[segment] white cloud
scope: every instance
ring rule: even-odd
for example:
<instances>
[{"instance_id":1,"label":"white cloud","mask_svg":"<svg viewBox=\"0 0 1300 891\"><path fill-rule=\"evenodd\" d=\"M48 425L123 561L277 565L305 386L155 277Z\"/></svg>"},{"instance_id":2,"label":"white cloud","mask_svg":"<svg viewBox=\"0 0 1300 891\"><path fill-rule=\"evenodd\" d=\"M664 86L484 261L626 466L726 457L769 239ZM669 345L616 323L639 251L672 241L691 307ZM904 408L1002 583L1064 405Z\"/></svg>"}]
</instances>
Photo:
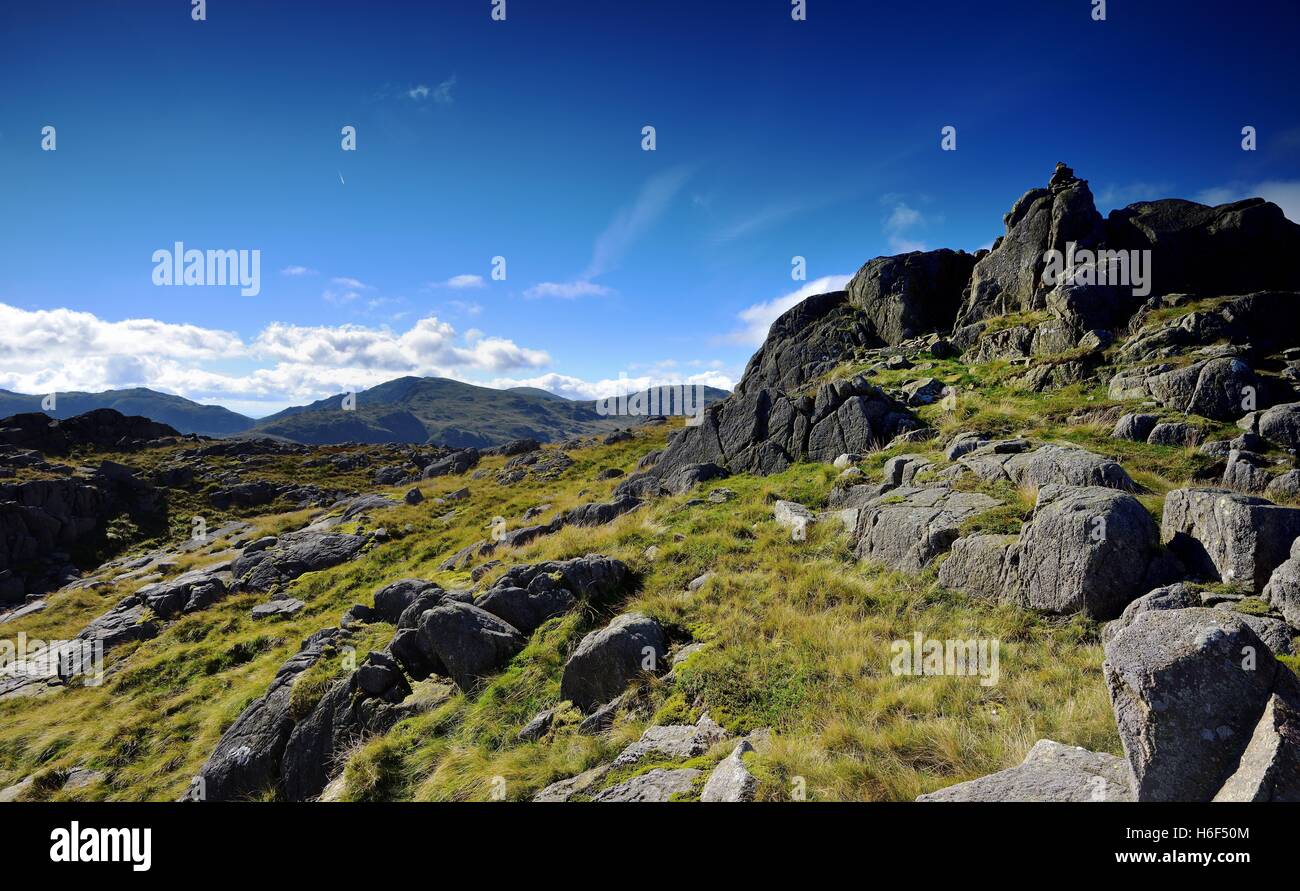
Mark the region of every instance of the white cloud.
<instances>
[{"instance_id":1,"label":"white cloud","mask_svg":"<svg viewBox=\"0 0 1300 891\"><path fill-rule=\"evenodd\" d=\"M1300 181L1269 180L1252 185L1245 185L1238 183L1207 189L1198 194L1194 199L1200 203L1214 205L1235 202L1246 198L1261 197L1278 205L1282 210L1287 218L1294 222L1300 222Z\"/></svg>"},{"instance_id":2,"label":"white cloud","mask_svg":"<svg viewBox=\"0 0 1300 891\"><path fill-rule=\"evenodd\" d=\"M581 378L555 373L551 373L529 378L496 378L487 385L497 388L526 387L539 388L573 400L591 400L659 386L678 385L702 385L727 390L733 389L735 378L720 371L708 371L684 377L679 375L647 374L589 381Z\"/></svg>"},{"instance_id":3,"label":"white cloud","mask_svg":"<svg viewBox=\"0 0 1300 891\"><path fill-rule=\"evenodd\" d=\"M1097 198L1098 209L1104 212L1111 209L1127 206L1137 202L1154 200L1169 196L1174 188L1171 184L1165 183L1134 182L1126 184L1108 184L1100 193Z\"/></svg>"},{"instance_id":4,"label":"white cloud","mask_svg":"<svg viewBox=\"0 0 1300 891\"><path fill-rule=\"evenodd\" d=\"M577 279L566 282L542 282L525 289L524 296L531 299L544 298L575 299L582 297L607 296L617 293L611 288L596 283L592 280L618 268L627 252L660 220L691 176L690 168L679 166L652 178L644 185L633 202L619 211L595 240L590 261L585 271Z\"/></svg>"},{"instance_id":5,"label":"white cloud","mask_svg":"<svg viewBox=\"0 0 1300 891\"><path fill-rule=\"evenodd\" d=\"M454 103L454 97L452 91L456 84L458 78L454 75L432 88L424 84L420 84L407 90L407 96L418 103L431 98L435 103L444 105Z\"/></svg>"},{"instance_id":6,"label":"white cloud","mask_svg":"<svg viewBox=\"0 0 1300 891\"><path fill-rule=\"evenodd\" d=\"M316 270L304 266L296 265L286 267L281 270L281 274L287 277L296 277L313 276L318 274Z\"/></svg>"},{"instance_id":7,"label":"white cloud","mask_svg":"<svg viewBox=\"0 0 1300 891\"><path fill-rule=\"evenodd\" d=\"M923 251L927 249L925 243L907 235L908 230L925 227L927 221L922 213L914 208L900 201L896 203L884 225L884 230L888 236L889 247L897 253L906 253L914 251Z\"/></svg>"},{"instance_id":8,"label":"white cloud","mask_svg":"<svg viewBox=\"0 0 1300 891\"><path fill-rule=\"evenodd\" d=\"M632 205L619 210L604 231L597 237L589 266L582 276L583 280L593 279L618 267L627 251L655 225L667 211L673 200L691 176L691 171L684 167L677 167L652 178L644 185Z\"/></svg>"},{"instance_id":9,"label":"white cloud","mask_svg":"<svg viewBox=\"0 0 1300 891\"><path fill-rule=\"evenodd\" d=\"M830 275L807 283L795 291L762 303L754 304L737 314L744 327L723 336L723 342L756 347L763 343L773 322L786 312L810 296L842 290L851 279L852 275Z\"/></svg>"},{"instance_id":10,"label":"white cloud","mask_svg":"<svg viewBox=\"0 0 1300 891\"><path fill-rule=\"evenodd\" d=\"M610 288L583 279L569 282L542 282L525 290L524 296L531 299L544 298L577 299L582 297L601 296L608 296L616 293Z\"/></svg>"},{"instance_id":11,"label":"white cloud","mask_svg":"<svg viewBox=\"0 0 1300 891\"><path fill-rule=\"evenodd\" d=\"M374 290L374 288L354 278L348 277L336 277L331 279L331 283L337 287L326 288L322 293L322 299L330 303L341 305L353 302L361 296L360 292Z\"/></svg>"},{"instance_id":12,"label":"white cloud","mask_svg":"<svg viewBox=\"0 0 1300 891\"><path fill-rule=\"evenodd\" d=\"M481 304L471 301L452 300L448 302L448 306L455 311L463 315L476 316L482 312L483 308Z\"/></svg>"},{"instance_id":13,"label":"white cloud","mask_svg":"<svg viewBox=\"0 0 1300 891\"><path fill-rule=\"evenodd\" d=\"M452 326L430 315L403 331L354 325L332 326L269 325L247 344L236 333L144 319L105 321L90 313L62 309L30 311L0 303L0 387L30 394L143 386L200 400L249 407L262 404L268 412L286 404L308 402L338 392L368 387L404 375L456 377L542 368L552 363L549 354L478 332L460 339Z\"/></svg>"},{"instance_id":14,"label":"white cloud","mask_svg":"<svg viewBox=\"0 0 1300 891\"><path fill-rule=\"evenodd\" d=\"M435 288L466 289L480 289L486 287L486 282L483 276L470 274L460 274L452 277L441 283L430 283L428 287Z\"/></svg>"},{"instance_id":15,"label":"white cloud","mask_svg":"<svg viewBox=\"0 0 1300 891\"><path fill-rule=\"evenodd\" d=\"M372 290L373 288L355 278L347 277L336 277L331 279L332 283L351 290Z\"/></svg>"}]
</instances>

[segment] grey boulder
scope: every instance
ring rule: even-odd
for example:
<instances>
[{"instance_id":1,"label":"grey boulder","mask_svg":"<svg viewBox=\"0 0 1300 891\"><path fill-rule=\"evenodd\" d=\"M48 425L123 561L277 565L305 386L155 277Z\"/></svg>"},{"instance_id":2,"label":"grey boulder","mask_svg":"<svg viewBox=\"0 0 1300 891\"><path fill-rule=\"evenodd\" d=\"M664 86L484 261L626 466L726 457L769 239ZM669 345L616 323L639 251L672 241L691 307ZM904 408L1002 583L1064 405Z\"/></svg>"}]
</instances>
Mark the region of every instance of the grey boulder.
<instances>
[{"instance_id":1,"label":"grey boulder","mask_svg":"<svg viewBox=\"0 0 1300 891\"><path fill-rule=\"evenodd\" d=\"M1121 738L1133 776L1133 788L1139 801L1210 801L1234 771L1271 694L1278 666L1271 652L1244 620L1222 610L1194 608L1144 611L1106 644L1103 667Z\"/></svg>"},{"instance_id":2,"label":"grey boulder","mask_svg":"<svg viewBox=\"0 0 1300 891\"><path fill-rule=\"evenodd\" d=\"M492 614L473 605L457 602L446 602L421 616L419 640L425 653L439 661L456 684L466 692L475 692L488 676L523 649L526 641L516 628Z\"/></svg>"},{"instance_id":3,"label":"grey boulder","mask_svg":"<svg viewBox=\"0 0 1300 891\"><path fill-rule=\"evenodd\" d=\"M1100 802L1133 801L1127 766L1123 760L1114 756L1065 745L1049 740L1039 740L1018 766L967 782L961 783L918 797L917 802Z\"/></svg>"},{"instance_id":4,"label":"grey boulder","mask_svg":"<svg viewBox=\"0 0 1300 891\"><path fill-rule=\"evenodd\" d=\"M561 682L561 697L568 700L585 713L617 697L632 680L645 671L655 671L666 665L667 643L664 632L658 621L638 613L630 613L618 617L608 625L585 636L565 665Z\"/></svg>"}]
</instances>

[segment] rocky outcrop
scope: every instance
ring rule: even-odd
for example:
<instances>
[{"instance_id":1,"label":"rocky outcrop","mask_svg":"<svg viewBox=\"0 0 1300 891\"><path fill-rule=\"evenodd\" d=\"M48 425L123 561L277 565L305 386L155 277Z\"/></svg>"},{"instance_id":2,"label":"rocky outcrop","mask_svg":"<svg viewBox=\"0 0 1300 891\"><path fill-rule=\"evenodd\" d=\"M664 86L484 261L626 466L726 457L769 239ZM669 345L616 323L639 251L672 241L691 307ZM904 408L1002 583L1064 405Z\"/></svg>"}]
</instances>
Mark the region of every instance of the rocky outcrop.
<instances>
[{"instance_id":1,"label":"rocky outcrop","mask_svg":"<svg viewBox=\"0 0 1300 891\"><path fill-rule=\"evenodd\" d=\"M981 493L960 492L943 486L931 488L903 487L871 499L860 508L855 533L855 553L859 559L879 561L896 570L918 572L939 555L946 552L958 537L961 525L967 520L998 506L1001 502Z\"/></svg>"},{"instance_id":2,"label":"rocky outcrop","mask_svg":"<svg viewBox=\"0 0 1300 891\"><path fill-rule=\"evenodd\" d=\"M959 327L994 316L1046 308L1046 294L1052 288L1042 280L1047 251L1055 249L1064 254L1070 241L1083 248L1092 248L1101 243L1105 235L1102 218L1096 210L1087 182L1076 177L1071 169L1059 163L1055 172L1046 188L1033 189L1020 198L1004 218L1006 232L974 267L969 288L956 322Z\"/></svg>"},{"instance_id":3,"label":"rocky outcrop","mask_svg":"<svg viewBox=\"0 0 1300 891\"><path fill-rule=\"evenodd\" d=\"M1111 212L1105 226L1108 247L1126 250L1151 250L1152 293L1156 294L1236 294L1273 289L1300 291L1300 272L1286 259L1300 254L1300 226L1286 219L1280 207L1261 198L1255 198L1213 207L1178 199L1143 202Z\"/></svg>"},{"instance_id":4,"label":"rocky outcrop","mask_svg":"<svg viewBox=\"0 0 1300 891\"><path fill-rule=\"evenodd\" d=\"M1081 748L1063 745L1050 740L1038 740L1018 766L974 780L958 784L918 797L917 802L1097 802L1134 800L1129 784L1128 770L1124 760L1108 754L1091 752Z\"/></svg>"},{"instance_id":5,"label":"rocky outcrop","mask_svg":"<svg viewBox=\"0 0 1300 891\"><path fill-rule=\"evenodd\" d=\"M0 571L9 582L0 587L0 603L18 602L27 591L38 591L50 586L48 576L52 570L57 578L69 550L87 550L104 542L109 521L125 515L142 527L161 519L163 494L150 483L140 479L128 467L105 461L96 468L58 479L36 479L0 484ZM66 556L52 563L58 553Z\"/></svg>"},{"instance_id":6,"label":"rocky outcrop","mask_svg":"<svg viewBox=\"0 0 1300 891\"><path fill-rule=\"evenodd\" d=\"M767 389L751 390L709 407L700 426L688 427L674 435L651 474L662 480L670 480L674 473L689 465L716 464L731 472L776 473L801 460L832 462L838 455L851 452L861 453L882 447L902 433L921 426L908 409L862 377L832 381L818 387L814 396L798 396Z\"/></svg>"},{"instance_id":7,"label":"rocky outcrop","mask_svg":"<svg viewBox=\"0 0 1300 891\"><path fill-rule=\"evenodd\" d=\"M0 443L41 452L47 455L65 455L74 448L84 447L120 451L133 451L155 441L180 438L181 434L172 427L138 416L125 416L111 408L93 410L71 418L55 421L42 412L23 413L0 419Z\"/></svg>"},{"instance_id":8,"label":"rocky outcrop","mask_svg":"<svg viewBox=\"0 0 1300 891\"><path fill-rule=\"evenodd\" d=\"M1137 487L1122 466L1112 460L1078 447L1047 444L1029 451L1017 451L1009 447L1017 441L988 444L976 449L960 458L958 463L986 481L1007 481L1019 486L1041 487L1054 484L1077 486L1100 486L1134 492Z\"/></svg>"},{"instance_id":9,"label":"rocky outcrop","mask_svg":"<svg viewBox=\"0 0 1300 891\"><path fill-rule=\"evenodd\" d=\"M1251 400L1260 398L1261 387L1260 380L1248 364L1237 358L1223 357L1196 362L1188 366L1167 369L1162 365L1148 371L1144 369L1120 372L1111 379L1109 390L1110 398L1117 400L1130 399L1152 399L1168 409L1222 421L1233 421L1247 414Z\"/></svg>"},{"instance_id":10,"label":"rocky outcrop","mask_svg":"<svg viewBox=\"0 0 1300 891\"><path fill-rule=\"evenodd\" d=\"M614 767L633 765L643 759L652 757L676 761L683 761L703 754L716 744L726 739L729 734L705 713L698 720L695 725L670 725L652 726L646 729L639 740L626 747L613 762Z\"/></svg>"},{"instance_id":11,"label":"rocky outcrop","mask_svg":"<svg viewBox=\"0 0 1300 891\"><path fill-rule=\"evenodd\" d=\"M858 310L867 329L884 343L894 345L924 334L951 330L976 261L973 255L944 249L873 259L861 268L846 287L850 304Z\"/></svg>"},{"instance_id":12,"label":"rocky outcrop","mask_svg":"<svg viewBox=\"0 0 1300 891\"><path fill-rule=\"evenodd\" d=\"M309 531L281 535L273 544L250 553L247 549L234 563L232 570L240 590L262 592L287 584L305 573L329 568L356 558L369 541L368 537L352 534Z\"/></svg>"},{"instance_id":13,"label":"rocky outcrop","mask_svg":"<svg viewBox=\"0 0 1300 891\"><path fill-rule=\"evenodd\" d=\"M459 687L466 692L475 692L493 672L524 648L526 640L518 629L494 615L476 606L464 603L452 602L443 604L425 613L420 619L419 636L422 651L436 658Z\"/></svg>"},{"instance_id":14,"label":"rocky outcrop","mask_svg":"<svg viewBox=\"0 0 1300 891\"><path fill-rule=\"evenodd\" d=\"M687 768L673 769L657 768L616 785L599 793L593 797L592 802L666 802L677 796L687 795L693 790L696 781L702 774L701 770Z\"/></svg>"},{"instance_id":15,"label":"rocky outcrop","mask_svg":"<svg viewBox=\"0 0 1300 891\"><path fill-rule=\"evenodd\" d=\"M282 757L295 723L290 707L293 685L302 673L314 665L335 642L340 633L338 629L328 629L314 635L303 642L301 649L278 670L266 694L249 705L225 732L199 774L202 784L191 789L191 796L211 801L229 801L250 798L279 787Z\"/></svg>"},{"instance_id":16,"label":"rocky outcrop","mask_svg":"<svg viewBox=\"0 0 1300 891\"><path fill-rule=\"evenodd\" d=\"M354 672L331 687L307 716L296 723L288 738L282 758L281 785L285 798L291 801L307 801L319 796L338 767L337 759L365 735L383 733L399 720L412 712L401 704L412 692L400 669L389 655L372 651Z\"/></svg>"},{"instance_id":17,"label":"rocky outcrop","mask_svg":"<svg viewBox=\"0 0 1300 891\"><path fill-rule=\"evenodd\" d=\"M1300 534L1300 509L1278 506L1264 499L1220 490L1191 488L1172 491L1166 496L1161 527L1161 539L1195 577L1243 585L1256 592L1263 590L1274 570L1288 558L1292 543Z\"/></svg>"}]
</instances>

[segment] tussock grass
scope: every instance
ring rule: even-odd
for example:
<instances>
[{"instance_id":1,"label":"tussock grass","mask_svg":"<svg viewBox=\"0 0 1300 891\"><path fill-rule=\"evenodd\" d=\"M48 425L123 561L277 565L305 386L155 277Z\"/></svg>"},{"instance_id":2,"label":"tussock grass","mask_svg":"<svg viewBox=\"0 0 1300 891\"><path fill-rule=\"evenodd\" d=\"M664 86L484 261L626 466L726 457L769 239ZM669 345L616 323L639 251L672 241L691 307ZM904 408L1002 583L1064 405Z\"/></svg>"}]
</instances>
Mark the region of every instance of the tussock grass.
<instances>
[{"instance_id":1,"label":"tussock grass","mask_svg":"<svg viewBox=\"0 0 1300 891\"><path fill-rule=\"evenodd\" d=\"M827 465L803 464L770 478L735 477L643 508L599 529L567 529L497 558L508 564L602 553L624 560L638 572L637 585L624 602L587 607L543 625L512 663L472 697L436 683L419 684L420 713L357 745L346 760L340 799L525 800L550 783L607 762L652 723L696 720L704 709L736 734L768 726L776 732L770 750L749 758L764 800L898 800L1015 765L1038 737L1118 753L1119 744L1102 679L1096 626L1081 619L1056 620L958 595L939 587L932 573L914 579L855 561L847 535L834 524L815 524L801 543L773 523L771 502L780 497L823 507L838 472ZM396 507L372 518L395 536L355 562L300 578L285 592L308 603L296 616L255 624L248 612L261 598L241 594L166 626L157 638L110 653L110 676L102 687L0 703L0 785L43 771L85 766L109 771L109 782L77 794L112 799L172 799L182 794L226 727L266 688L276 670L310 633L332 625L353 602L369 604L374 590L397 577L430 577L446 587L469 586L468 574L437 571L446 555L486 535L493 517L504 516L513 529L529 506L552 504L536 523L579 503L607 498L618 481L593 482L595 471L613 465L631 471L642 454L662 446L668 430L651 428L627 444L570 452L578 464L555 481L499 486L493 477L504 459L485 460L485 479L447 478L418 484L428 500L469 485L468 501ZM558 706L561 668L582 636L623 610L641 610L666 624L674 645L705 644L670 680L647 677L608 735L580 736L576 710L562 708L548 734L536 743L517 740L518 730L539 710ZM891 645L919 632L929 639L994 639L1000 643L1000 682L988 688L972 677L909 677L891 672ZM1065 414L1067 397L1048 393L1037 407L1011 391L971 398L946 427L1001 432L1028 427L1031 418ZM52 599L50 608L4 630L76 629L128 591L107 589ZM301 680L294 708L306 708L345 667L331 656ZM394 629L380 624L363 629L353 641L355 661L386 644ZM1027 515L1031 493L1006 492L1006 523ZM259 519L258 534L303 524L308 514ZM688 505L719 486L735 491L734 501ZM709 570L718 575L701 590L687 594L687 583ZM730 751L724 744L692 763L706 768ZM647 763L605 778L603 786L657 765ZM898 449L937 456L936 445ZM872 455L863 466L878 466L888 455Z\"/></svg>"}]
</instances>

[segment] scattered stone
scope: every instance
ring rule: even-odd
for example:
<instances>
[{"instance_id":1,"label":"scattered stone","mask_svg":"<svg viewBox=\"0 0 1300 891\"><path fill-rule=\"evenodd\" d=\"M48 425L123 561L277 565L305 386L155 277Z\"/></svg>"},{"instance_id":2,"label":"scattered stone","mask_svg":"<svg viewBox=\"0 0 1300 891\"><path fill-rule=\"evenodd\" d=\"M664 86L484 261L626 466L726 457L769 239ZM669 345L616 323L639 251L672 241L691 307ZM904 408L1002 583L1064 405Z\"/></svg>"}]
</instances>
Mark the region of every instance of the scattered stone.
<instances>
[{"instance_id":1,"label":"scattered stone","mask_svg":"<svg viewBox=\"0 0 1300 891\"><path fill-rule=\"evenodd\" d=\"M650 756L662 757L671 760L682 761L705 753L714 745L726 739L729 734L705 713L700 718L695 725L675 725L653 726L646 729L641 738L624 749L613 763L615 767L628 766Z\"/></svg>"},{"instance_id":2,"label":"scattered stone","mask_svg":"<svg viewBox=\"0 0 1300 891\"><path fill-rule=\"evenodd\" d=\"M548 709L538 714L525 725L518 733L518 739L525 741L536 741L545 735L552 725L555 714L555 709Z\"/></svg>"},{"instance_id":3,"label":"scattered stone","mask_svg":"<svg viewBox=\"0 0 1300 891\"><path fill-rule=\"evenodd\" d=\"M745 802L754 800L758 785L757 780L746 767L743 761L743 755L755 751L747 740L742 740L729 755L715 767L705 785L701 795L701 802Z\"/></svg>"},{"instance_id":4,"label":"scattered stone","mask_svg":"<svg viewBox=\"0 0 1300 891\"><path fill-rule=\"evenodd\" d=\"M1107 754L1094 752L1044 739L1035 743L1021 765L971 781L958 784L918 797L917 802L1065 802L1134 801L1125 760Z\"/></svg>"},{"instance_id":5,"label":"scattered stone","mask_svg":"<svg viewBox=\"0 0 1300 891\"><path fill-rule=\"evenodd\" d=\"M693 790L696 779L703 773L697 769L654 769L603 791L594 796L593 802L666 802L676 795L685 795Z\"/></svg>"},{"instance_id":6,"label":"scattered stone","mask_svg":"<svg viewBox=\"0 0 1300 891\"><path fill-rule=\"evenodd\" d=\"M291 615L303 609L306 605L303 601L295 599L286 599L282 600L275 600L255 606L252 610L252 618L256 620L279 616Z\"/></svg>"}]
</instances>

